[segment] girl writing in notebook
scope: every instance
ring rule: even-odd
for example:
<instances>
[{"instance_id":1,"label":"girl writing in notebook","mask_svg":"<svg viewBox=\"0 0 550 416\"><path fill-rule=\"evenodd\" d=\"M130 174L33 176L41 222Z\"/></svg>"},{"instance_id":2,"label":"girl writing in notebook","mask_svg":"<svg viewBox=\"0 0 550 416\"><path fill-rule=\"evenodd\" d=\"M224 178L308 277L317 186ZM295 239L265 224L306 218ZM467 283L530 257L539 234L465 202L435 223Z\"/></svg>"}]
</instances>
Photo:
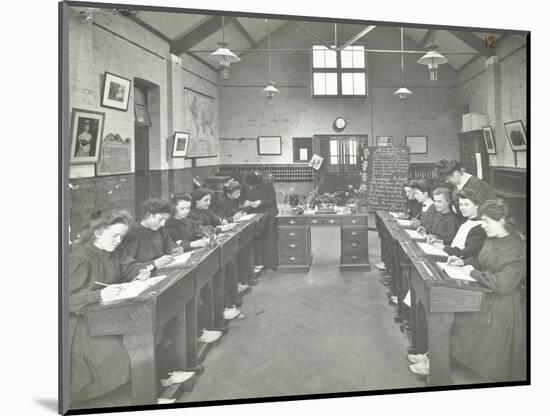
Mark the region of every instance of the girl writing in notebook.
<instances>
[{"instance_id":1,"label":"girl writing in notebook","mask_svg":"<svg viewBox=\"0 0 550 416\"><path fill-rule=\"evenodd\" d=\"M243 208L240 201L241 193L241 184L237 181L230 179L223 187L223 191L224 197L216 207L214 213L221 218L223 218L230 222L236 221L243 216Z\"/></svg>"},{"instance_id":2,"label":"girl writing in notebook","mask_svg":"<svg viewBox=\"0 0 550 416\"><path fill-rule=\"evenodd\" d=\"M435 208L437 212L433 220L431 227L426 227L426 231L428 234L427 239L427 243L440 242L447 245L451 243L454 238L458 228L456 218L454 214L451 210L451 192L446 188L438 188L433 191L433 199Z\"/></svg>"},{"instance_id":3,"label":"girl writing in notebook","mask_svg":"<svg viewBox=\"0 0 550 416\"><path fill-rule=\"evenodd\" d=\"M176 194L172 196L173 214L165 223L165 227L172 240L178 244L185 252L195 248L206 247L209 243L208 239L201 234L201 230L195 222L188 218L191 209L192 199L190 195L186 194Z\"/></svg>"},{"instance_id":4,"label":"girl writing in notebook","mask_svg":"<svg viewBox=\"0 0 550 416\"><path fill-rule=\"evenodd\" d=\"M413 219L413 226L419 227L419 231L423 233L432 227L435 218L437 213L434 203L430 195L430 189L426 180L416 180L411 182L411 187L414 192L416 199L422 206L419 219Z\"/></svg>"},{"instance_id":5,"label":"girl writing in notebook","mask_svg":"<svg viewBox=\"0 0 550 416\"><path fill-rule=\"evenodd\" d=\"M86 317L78 313L83 307L104 300L111 300L119 294L121 289L115 284L129 281L138 276L142 279L148 278L150 274L143 263L138 263L116 250L127 232L131 219L130 214L125 211L97 212L93 214L86 234L79 242L77 248L69 254L69 321L70 365L70 396L73 403L85 401L104 394L130 381L130 364L129 357L123 344L121 336L91 336ZM105 287L95 282L110 285Z\"/></svg>"}]
</instances>

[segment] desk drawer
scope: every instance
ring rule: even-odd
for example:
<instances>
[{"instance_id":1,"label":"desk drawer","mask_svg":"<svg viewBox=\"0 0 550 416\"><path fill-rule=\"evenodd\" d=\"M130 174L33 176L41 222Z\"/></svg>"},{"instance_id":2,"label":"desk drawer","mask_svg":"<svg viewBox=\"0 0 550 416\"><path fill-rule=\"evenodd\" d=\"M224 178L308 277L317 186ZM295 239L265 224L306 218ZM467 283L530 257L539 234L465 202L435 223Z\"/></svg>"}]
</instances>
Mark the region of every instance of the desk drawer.
<instances>
[{"instance_id":1,"label":"desk drawer","mask_svg":"<svg viewBox=\"0 0 550 416\"><path fill-rule=\"evenodd\" d=\"M305 253L279 253L279 265L303 265L308 264L308 255Z\"/></svg>"},{"instance_id":2,"label":"desk drawer","mask_svg":"<svg viewBox=\"0 0 550 416\"><path fill-rule=\"evenodd\" d=\"M286 253L290 254L295 253L304 253L308 252L308 248L306 242L300 243L296 242L292 242L280 241L279 242L278 248L280 253Z\"/></svg>"},{"instance_id":3,"label":"desk drawer","mask_svg":"<svg viewBox=\"0 0 550 416\"><path fill-rule=\"evenodd\" d=\"M352 242L367 241L367 229L362 227L342 226L341 231L342 245L346 242Z\"/></svg>"},{"instance_id":4,"label":"desk drawer","mask_svg":"<svg viewBox=\"0 0 550 416\"><path fill-rule=\"evenodd\" d=\"M368 262L368 258L367 253L365 250L350 250L350 251L342 253L342 263L347 264L359 264L366 263Z\"/></svg>"},{"instance_id":5,"label":"desk drawer","mask_svg":"<svg viewBox=\"0 0 550 416\"><path fill-rule=\"evenodd\" d=\"M358 250L361 251L367 252L368 247L368 243L366 240L362 239L360 240L356 240L352 241L348 240L342 240L341 245L341 247L342 253L354 251Z\"/></svg>"},{"instance_id":6,"label":"desk drawer","mask_svg":"<svg viewBox=\"0 0 550 416\"><path fill-rule=\"evenodd\" d=\"M344 216L346 217L342 217L342 225L362 225L366 226L367 224L367 216L352 216L354 217Z\"/></svg>"},{"instance_id":7,"label":"desk drawer","mask_svg":"<svg viewBox=\"0 0 550 416\"><path fill-rule=\"evenodd\" d=\"M288 226L305 225L306 223L306 218L298 216L296 217L279 217L278 220L278 226Z\"/></svg>"},{"instance_id":8,"label":"desk drawer","mask_svg":"<svg viewBox=\"0 0 550 416\"><path fill-rule=\"evenodd\" d=\"M308 228L304 227L281 227L278 229L279 239L279 243L293 243L299 246L305 244L307 240L307 234Z\"/></svg>"}]
</instances>

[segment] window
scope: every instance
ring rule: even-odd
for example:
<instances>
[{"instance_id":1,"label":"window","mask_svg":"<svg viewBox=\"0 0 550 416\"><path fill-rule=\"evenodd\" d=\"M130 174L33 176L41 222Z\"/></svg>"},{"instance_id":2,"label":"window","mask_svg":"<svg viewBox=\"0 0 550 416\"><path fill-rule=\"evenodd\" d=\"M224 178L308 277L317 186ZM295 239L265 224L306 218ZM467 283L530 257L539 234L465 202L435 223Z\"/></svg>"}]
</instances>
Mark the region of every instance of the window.
<instances>
[{"instance_id":1,"label":"window","mask_svg":"<svg viewBox=\"0 0 550 416\"><path fill-rule=\"evenodd\" d=\"M341 51L331 50L324 46L315 44L312 48L313 95L315 97L325 97L329 96L340 97L366 97L366 70L365 47L361 45L349 46Z\"/></svg>"}]
</instances>

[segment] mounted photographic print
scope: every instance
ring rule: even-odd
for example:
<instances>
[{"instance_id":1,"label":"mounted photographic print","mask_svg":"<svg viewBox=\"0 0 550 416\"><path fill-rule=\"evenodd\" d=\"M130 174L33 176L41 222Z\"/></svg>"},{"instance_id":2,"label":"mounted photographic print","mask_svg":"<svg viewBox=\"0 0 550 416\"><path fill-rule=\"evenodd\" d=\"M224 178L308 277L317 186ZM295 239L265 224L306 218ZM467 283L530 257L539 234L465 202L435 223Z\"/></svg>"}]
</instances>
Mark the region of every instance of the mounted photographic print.
<instances>
[{"instance_id":1,"label":"mounted photographic print","mask_svg":"<svg viewBox=\"0 0 550 416\"><path fill-rule=\"evenodd\" d=\"M524 126L522 120L518 120L512 122L504 123L505 128L511 147L513 151L525 151L527 148L527 144Z\"/></svg>"},{"instance_id":2,"label":"mounted photographic print","mask_svg":"<svg viewBox=\"0 0 550 416\"><path fill-rule=\"evenodd\" d=\"M482 128L485 146L488 154L496 154L496 146L495 141L493 135L491 126L487 126Z\"/></svg>"},{"instance_id":3,"label":"mounted photographic print","mask_svg":"<svg viewBox=\"0 0 550 416\"><path fill-rule=\"evenodd\" d=\"M120 110L127 111L131 86L131 81L127 79L105 71L104 81L104 85L101 104L104 107L112 108Z\"/></svg>"},{"instance_id":4,"label":"mounted photographic print","mask_svg":"<svg viewBox=\"0 0 550 416\"><path fill-rule=\"evenodd\" d=\"M99 158L105 113L93 111L77 109L73 109L71 124L71 153L70 164L94 164L98 162Z\"/></svg>"},{"instance_id":5,"label":"mounted photographic print","mask_svg":"<svg viewBox=\"0 0 550 416\"><path fill-rule=\"evenodd\" d=\"M405 136L405 145L410 147L410 154L428 154L427 136Z\"/></svg>"},{"instance_id":6,"label":"mounted photographic print","mask_svg":"<svg viewBox=\"0 0 550 416\"><path fill-rule=\"evenodd\" d=\"M190 136L189 133L181 132L174 132L172 157L176 158L179 157L186 157L187 155L189 144L189 140Z\"/></svg>"},{"instance_id":7,"label":"mounted photographic print","mask_svg":"<svg viewBox=\"0 0 550 416\"><path fill-rule=\"evenodd\" d=\"M257 138L258 142L258 155L282 155L282 145L280 136L261 136Z\"/></svg>"}]
</instances>

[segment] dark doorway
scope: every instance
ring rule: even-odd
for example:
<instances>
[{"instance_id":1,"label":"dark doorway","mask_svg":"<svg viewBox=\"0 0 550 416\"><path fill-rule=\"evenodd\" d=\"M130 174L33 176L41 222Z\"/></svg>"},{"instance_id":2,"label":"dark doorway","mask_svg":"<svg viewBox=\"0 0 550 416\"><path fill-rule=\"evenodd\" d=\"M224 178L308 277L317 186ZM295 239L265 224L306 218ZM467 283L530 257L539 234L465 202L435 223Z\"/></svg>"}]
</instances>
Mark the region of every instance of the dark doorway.
<instances>
[{"instance_id":1,"label":"dark doorway","mask_svg":"<svg viewBox=\"0 0 550 416\"><path fill-rule=\"evenodd\" d=\"M149 197L150 193L150 155L149 138L150 120L147 105L147 87L138 81L134 80L134 107L135 120L134 124L135 150L135 217L137 222L141 217L141 203Z\"/></svg>"}]
</instances>

